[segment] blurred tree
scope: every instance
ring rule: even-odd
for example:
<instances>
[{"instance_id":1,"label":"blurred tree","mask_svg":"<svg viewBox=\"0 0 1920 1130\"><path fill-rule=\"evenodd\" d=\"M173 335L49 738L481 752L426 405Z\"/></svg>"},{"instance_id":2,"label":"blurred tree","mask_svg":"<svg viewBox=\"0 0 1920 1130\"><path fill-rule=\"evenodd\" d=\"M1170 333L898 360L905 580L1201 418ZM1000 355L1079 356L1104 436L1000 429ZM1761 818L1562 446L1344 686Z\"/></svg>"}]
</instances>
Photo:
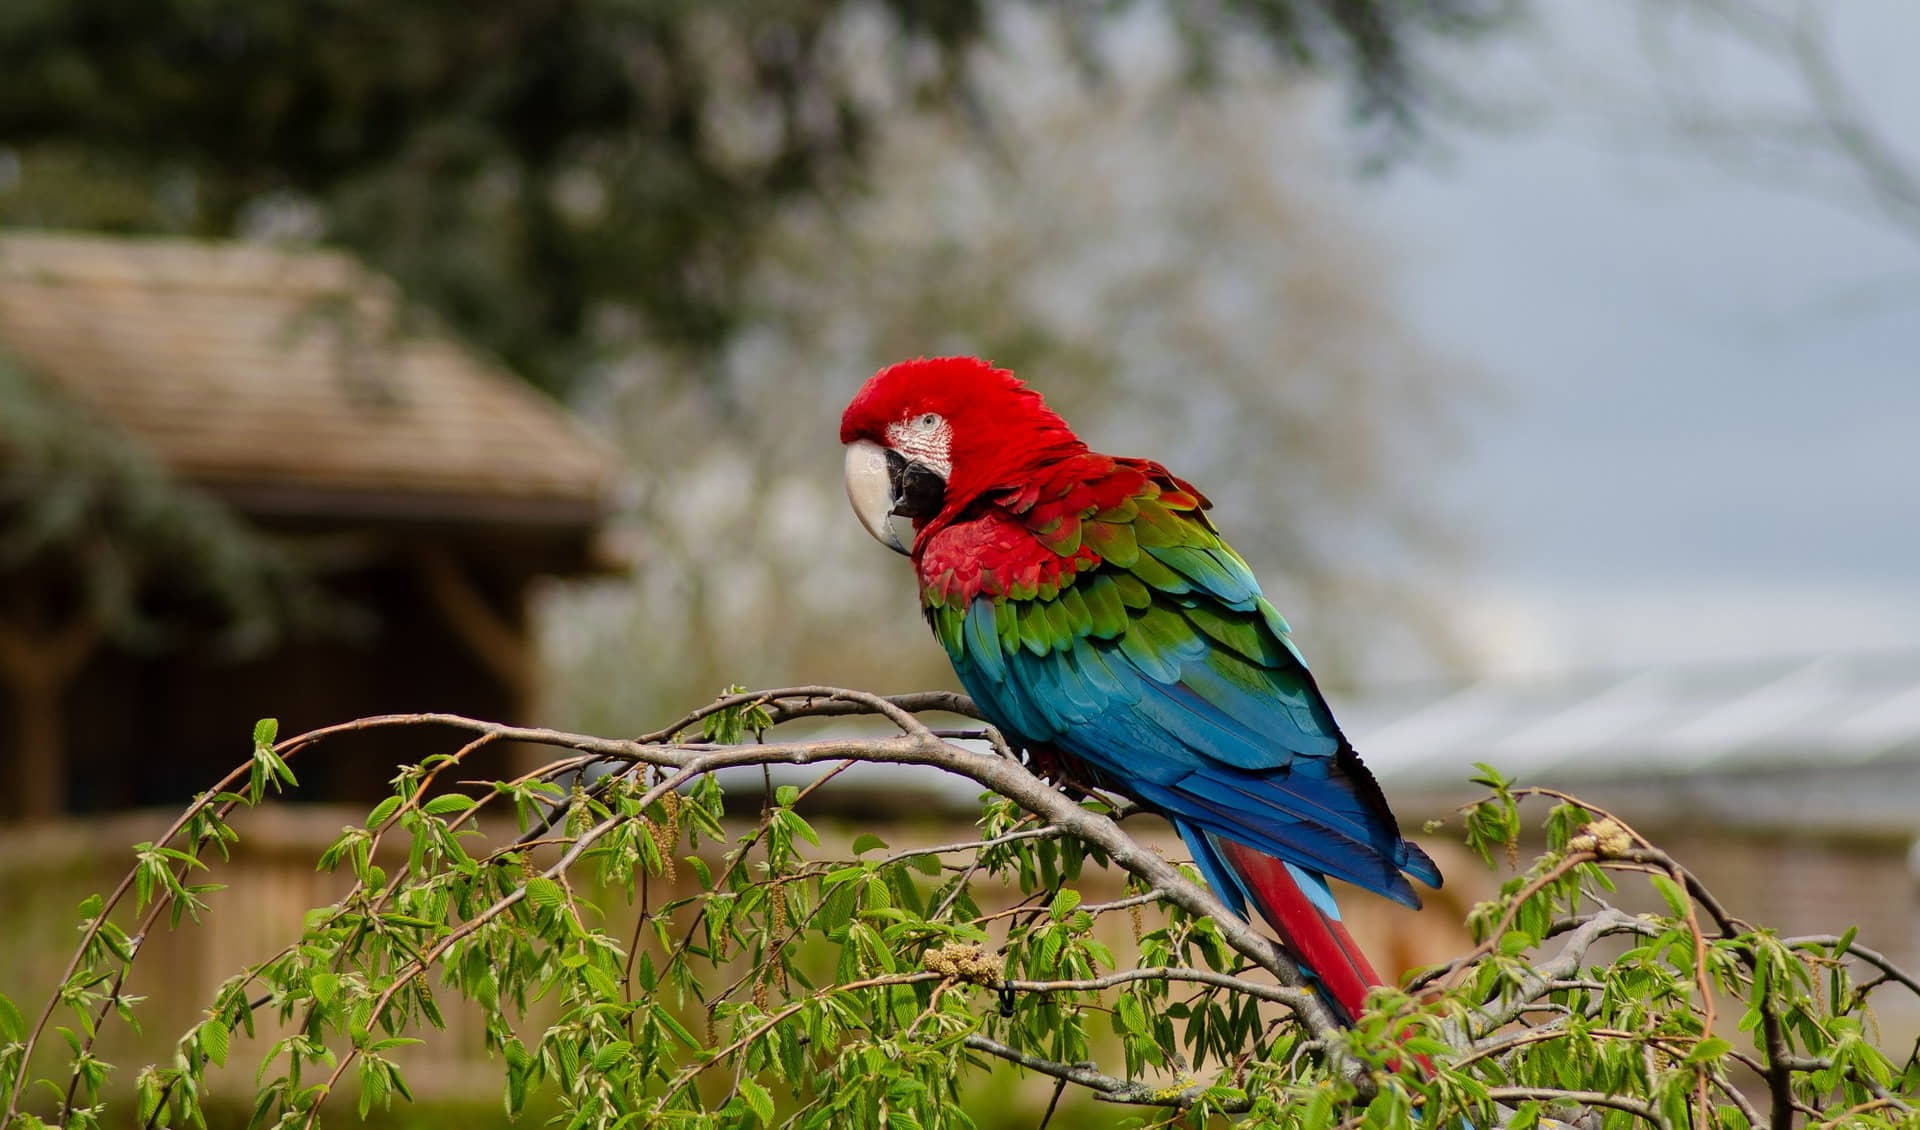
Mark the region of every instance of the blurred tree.
<instances>
[{"instance_id":1,"label":"blurred tree","mask_svg":"<svg viewBox=\"0 0 1920 1130\"><path fill-rule=\"evenodd\" d=\"M1836 49L1836 36L1846 8L1821 0L1662 0L1642 5L1643 37L1660 77L1663 109L1689 149L1761 184L1802 191L1880 219L1899 237L1920 242L1920 154L1902 147L1900 110L1865 96ZM1703 54L1729 49L1759 63L1782 81L1779 90L1735 99L1714 89L1711 70L1699 65Z\"/></svg>"},{"instance_id":2,"label":"blurred tree","mask_svg":"<svg viewBox=\"0 0 1920 1130\"><path fill-rule=\"evenodd\" d=\"M1659 95L1670 126L1689 149L1758 184L1802 192L1878 219L1898 237L1920 243L1920 155L1904 145L1901 110L1866 95L1835 44L1848 9L1824 0L1664 0L1642 5L1642 37L1660 82ZM1737 58L1779 81L1735 97L1715 89L1716 68L1701 66L1701 58Z\"/></svg>"},{"instance_id":3,"label":"blurred tree","mask_svg":"<svg viewBox=\"0 0 1920 1130\"><path fill-rule=\"evenodd\" d=\"M0 754L14 754L15 783L0 803L0 816L51 813L60 808L66 737L61 700L98 647L108 643L135 650L189 644L213 656L257 654L285 630L306 630L328 620L349 623L337 601L328 600L293 555L246 524L216 499L177 483L155 459L57 394L49 392L0 354L0 579L0 693L6 697Z\"/></svg>"},{"instance_id":4,"label":"blurred tree","mask_svg":"<svg viewBox=\"0 0 1920 1130\"><path fill-rule=\"evenodd\" d=\"M1338 200L1344 181L1315 130L1320 90L1227 55L1212 97L1173 98L1184 82L1177 49L1152 18L1117 27L1103 46L1115 76L1096 90L1077 82L1062 62L1068 47L1031 16L1006 23L1007 50L979 65L982 110L996 122L997 152L974 144L968 126L934 110L896 119L873 139L873 191L849 207L792 207L770 227L763 257L741 285L751 324L712 364L720 379L671 378L673 357L646 353L611 371L587 403L646 469L635 529L642 566L636 583L557 593L549 626L559 718L612 731L727 682L814 678L883 686L951 682L943 652L912 634L910 570L856 534L841 494L837 418L859 381L881 364L922 353L974 352L1013 368L1042 390L1097 449L1159 458L1211 494L1218 519L1290 614L1318 671L1336 682L1391 655L1397 668L1451 657L1443 625L1418 594L1450 544L1426 483L1449 447L1451 406L1473 383L1416 339L1395 312L1389 272Z\"/></svg>"},{"instance_id":5,"label":"blurred tree","mask_svg":"<svg viewBox=\"0 0 1920 1130\"><path fill-rule=\"evenodd\" d=\"M594 361L648 340L711 348L739 327L752 250L784 202L832 195L853 186L879 121L901 104L964 103L980 93L964 62L993 38L990 0L811 0L725 5L652 0L410 0L11 0L0 13L0 223L229 235L291 234L333 241L361 253L457 329L547 387L566 388ZM1343 75L1380 152L1402 143L1436 88L1418 60L1426 41L1475 35L1500 23L1516 0L1222 0L1170 7L1190 78L1212 75L1227 44L1248 33L1282 69L1323 69ZM1079 45L1130 3L1038 6ZM1102 66L1094 51L1074 55L1083 74Z\"/></svg>"}]
</instances>

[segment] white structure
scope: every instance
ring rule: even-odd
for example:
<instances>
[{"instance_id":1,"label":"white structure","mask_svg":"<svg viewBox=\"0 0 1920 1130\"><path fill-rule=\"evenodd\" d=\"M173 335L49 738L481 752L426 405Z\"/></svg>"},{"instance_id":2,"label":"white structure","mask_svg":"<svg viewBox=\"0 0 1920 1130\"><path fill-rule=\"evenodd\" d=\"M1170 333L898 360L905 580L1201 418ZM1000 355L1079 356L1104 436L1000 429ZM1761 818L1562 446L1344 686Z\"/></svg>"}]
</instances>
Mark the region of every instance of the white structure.
<instances>
[{"instance_id":1,"label":"white structure","mask_svg":"<svg viewBox=\"0 0 1920 1130\"><path fill-rule=\"evenodd\" d=\"M1645 670L1544 682L1489 681L1427 692L1383 695L1343 704L1338 711L1348 734L1406 815L1470 793L1471 764L1484 761L1520 783L1564 787L1645 826L1904 839L1920 831L1920 652L1755 662L1739 665Z\"/></svg>"}]
</instances>

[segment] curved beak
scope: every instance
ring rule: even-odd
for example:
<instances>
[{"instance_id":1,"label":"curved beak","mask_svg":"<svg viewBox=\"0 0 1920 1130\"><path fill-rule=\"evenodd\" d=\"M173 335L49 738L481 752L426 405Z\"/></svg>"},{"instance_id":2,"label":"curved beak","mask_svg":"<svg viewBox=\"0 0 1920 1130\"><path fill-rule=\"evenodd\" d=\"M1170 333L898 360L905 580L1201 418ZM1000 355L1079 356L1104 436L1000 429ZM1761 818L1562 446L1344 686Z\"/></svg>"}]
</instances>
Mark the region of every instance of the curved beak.
<instances>
[{"instance_id":1,"label":"curved beak","mask_svg":"<svg viewBox=\"0 0 1920 1130\"><path fill-rule=\"evenodd\" d=\"M894 475L889 469L888 450L869 440L858 440L847 446L845 474L848 497L859 521L876 540L901 554L910 553L893 529L889 520L895 508Z\"/></svg>"}]
</instances>

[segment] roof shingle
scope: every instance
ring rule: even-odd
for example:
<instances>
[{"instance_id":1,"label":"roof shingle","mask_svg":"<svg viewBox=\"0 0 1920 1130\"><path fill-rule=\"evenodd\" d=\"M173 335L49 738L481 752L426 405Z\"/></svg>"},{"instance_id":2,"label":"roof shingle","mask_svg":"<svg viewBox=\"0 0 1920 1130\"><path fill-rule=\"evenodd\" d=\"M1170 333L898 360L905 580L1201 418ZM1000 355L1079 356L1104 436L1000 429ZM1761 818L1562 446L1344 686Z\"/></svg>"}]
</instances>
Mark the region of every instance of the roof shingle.
<instances>
[{"instance_id":1,"label":"roof shingle","mask_svg":"<svg viewBox=\"0 0 1920 1130\"><path fill-rule=\"evenodd\" d=\"M258 509L339 508L428 516L478 503L534 521L582 522L596 519L619 468L614 457L554 403L420 317L408 317L394 285L341 253L239 244L37 233L0 234L0 349L144 445L177 475Z\"/></svg>"}]
</instances>

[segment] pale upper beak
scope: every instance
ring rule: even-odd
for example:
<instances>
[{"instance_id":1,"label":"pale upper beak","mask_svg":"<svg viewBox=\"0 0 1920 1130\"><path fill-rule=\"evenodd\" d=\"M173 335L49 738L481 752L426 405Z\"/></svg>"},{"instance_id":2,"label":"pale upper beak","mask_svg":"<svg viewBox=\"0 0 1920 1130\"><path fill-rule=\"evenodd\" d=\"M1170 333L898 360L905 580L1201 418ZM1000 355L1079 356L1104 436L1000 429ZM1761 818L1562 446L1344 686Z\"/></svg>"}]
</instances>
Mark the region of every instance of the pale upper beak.
<instances>
[{"instance_id":1,"label":"pale upper beak","mask_svg":"<svg viewBox=\"0 0 1920 1130\"><path fill-rule=\"evenodd\" d=\"M896 476L889 470L887 449L869 440L857 440L847 446L845 469L846 486L849 499L859 521L877 541L902 554L910 553L892 527L890 520L896 505L895 488Z\"/></svg>"},{"instance_id":2,"label":"pale upper beak","mask_svg":"<svg viewBox=\"0 0 1920 1130\"><path fill-rule=\"evenodd\" d=\"M869 533L883 544L903 554L911 554L894 529L890 519L897 516L920 522L935 519L945 508L947 478L942 470L905 457L897 451L865 439L848 445L846 465L847 491L855 512Z\"/></svg>"}]
</instances>

